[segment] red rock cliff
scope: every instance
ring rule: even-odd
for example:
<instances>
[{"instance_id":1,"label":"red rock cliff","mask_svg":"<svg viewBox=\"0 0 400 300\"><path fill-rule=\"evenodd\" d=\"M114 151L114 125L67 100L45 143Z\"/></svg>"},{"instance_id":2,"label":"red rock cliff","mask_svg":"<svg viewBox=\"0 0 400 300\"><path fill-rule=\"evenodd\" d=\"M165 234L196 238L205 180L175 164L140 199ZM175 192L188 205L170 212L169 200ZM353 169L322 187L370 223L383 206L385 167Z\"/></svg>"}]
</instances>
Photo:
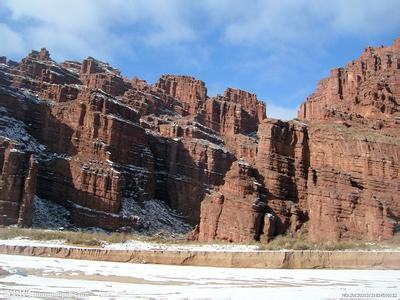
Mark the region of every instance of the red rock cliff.
<instances>
[{"instance_id":1,"label":"red rock cliff","mask_svg":"<svg viewBox=\"0 0 400 300\"><path fill-rule=\"evenodd\" d=\"M32 218L32 202L35 195L61 205L68 210L73 226L101 227L110 230L140 230L148 233L154 222L160 224L158 228L172 228L182 221L198 226L195 233L200 241L222 240L227 241L270 240L282 233L296 234L301 230L308 233L311 239L355 239L374 240L389 239L399 231L400 211L399 157L400 153L399 128L400 40L396 40L393 46L367 49L360 57L343 68L333 70L331 77L321 81L317 89L300 108L299 120L284 122L266 118L265 104L253 94L239 89L228 88L223 95L208 98L205 83L190 76L163 75L154 85L137 78L128 80L110 65L89 57L82 62L67 61L60 64L52 60L47 50L33 51L18 64L0 57L0 135L2 142L0 149L0 214L8 216L0 220L0 225L17 224L30 225Z\"/></svg>"},{"instance_id":2,"label":"red rock cliff","mask_svg":"<svg viewBox=\"0 0 400 300\"><path fill-rule=\"evenodd\" d=\"M359 58L346 65L346 67L333 70L330 77L319 82L317 89L300 108L299 117L308 122L310 162L309 166L306 203L303 207L308 214L309 219L308 223L310 235L313 239L329 239L358 238L372 240L390 238L398 231L400 197L399 190L399 146L400 86L400 41L398 38L392 46L375 48L368 47Z\"/></svg>"},{"instance_id":3,"label":"red rock cliff","mask_svg":"<svg viewBox=\"0 0 400 300\"><path fill-rule=\"evenodd\" d=\"M18 145L14 145L8 140L0 139L0 166L1 170L0 181L0 210L1 212L0 225L6 225L17 224L27 226L32 225L32 210L34 198L36 190L37 162L33 156L18 149Z\"/></svg>"},{"instance_id":4,"label":"red rock cliff","mask_svg":"<svg viewBox=\"0 0 400 300\"><path fill-rule=\"evenodd\" d=\"M357 120L365 125L376 125L371 121L378 120L382 120L381 124L386 123L390 124L396 121L400 116L399 100L400 96L400 86L399 82L400 72L400 39L396 39L393 45L386 47L382 46L377 48L367 47L360 57L346 65L346 67L331 70L331 76L320 81L316 90L301 106L298 115L299 119L310 120Z\"/></svg>"},{"instance_id":5,"label":"red rock cliff","mask_svg":"<svg viewBox=\"0 0 400 300\"><path fill-rule=\"evenodd\" d=\"M199 80L189 76L185 76L163 75L158 81L155 86L161 89L173 97L178 99L182 102L183 108L187 113L192 114L196 114L197 110L206 99L207 97L207 90L203 81Z\"/></svg>"}]
</instances>

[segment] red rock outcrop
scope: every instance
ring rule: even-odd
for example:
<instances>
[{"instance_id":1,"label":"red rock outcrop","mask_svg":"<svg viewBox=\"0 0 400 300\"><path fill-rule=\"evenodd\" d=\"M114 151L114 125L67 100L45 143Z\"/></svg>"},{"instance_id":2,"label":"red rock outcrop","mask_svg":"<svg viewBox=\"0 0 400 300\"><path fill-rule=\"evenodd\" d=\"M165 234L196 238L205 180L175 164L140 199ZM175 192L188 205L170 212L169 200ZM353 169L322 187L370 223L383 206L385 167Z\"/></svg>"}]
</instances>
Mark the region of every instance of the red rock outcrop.
<instances>
[{"instance_id":1,"label":"red rock outcrop","mask_svg":"<svg viewBox=\"0 0 400 300\"><path fill-rule=\"evenodd\" d=\"M122 78L120 73L118 70L111 67L107 64L94 59L90 57L83 61L80 72L80 78L83 84L89 88L96 89L100 89L109 94L113 96L117 96L122 95L130 88L130 84L127 79Z\"/></svg>"},{"instance_id":2,"label":"red rock outcrop","mask_svg":"<svg viewBox=\"0 0 400 300\"><path fill-rule=\"evenodd\" d=\"M235 103L226 101L227 99L223 97L215 97L208 100L205 104L203 109L197 118L197 120L206 126L213 129L221 134L232 135L236 134L240 132L242 128L242 121L245 117L245 111L241 109L240 104Z\"/></svg>"},{"instance_id":3,"label":"red rock outcrop","mask_svg":"<svg viewBox=\"0 0 400 300\"><path fill-rule=\"evenodd\" d=\"M304 217L300 211L300 205L307 195L307 183L310 158L307 127L295 121L289 122L284 122L276 120L265 120L259 127L258 135L259 139L255 165L259 171L263 178L264 184L268 189L268 206L277 218L278 223L275 229L277 233L284 233L289 227L293 234L298 229L300 221L304 221Z\"/></svg>"},{"instance_id":4,"label":"red rock outcrop","mask_svg":"<svg viewBox=\"0 0 400 300\"><path fill-rule=\"evenodd\" d=\"M258 170L260 182L267 192L263 222L258 228L260 239L268 239L285 231L294 234L303 226L312 240L362 239L367 240L389 239L399 231L400 210L398 157L400 149L398 130L399 69L396 63L400 53L400 40L396 40L393 46L367 49L361 57L343 68L333 70L331 77L320 82L316 92L302 105L298 116L308 124L297 121L285 122L268 119L259 123L256 140L249 136L245 145L246 151L239 154ZM228 194L228 208L233 199L239 202L243 196L241 192L229 190L221 193L222 188L206 197L202 204L201 222L196 234L200 240L222 239L230 240L228 232L235 231L236 209L228 213L233 218L228 222L219 222L226 205L224 199ZM250 221L244 229L239 230L245 237L238 235L231 240L252 240L255 218L247 207L236 208L243 211L242 222ZM225 137L228 147L238 153L237 146L228 140L244 139L236 133L231 137L227 133ZM225 92L225 97L237 97L235 93L231 96ZM231 181L230 171L225 179ZM207 113L206 117L211 118L213 113ZM252 151L255 144L257 151Z\"/></svg>"},{"instance_id":5,"label":"red rock outcrop","mask_svg":"<svg viewBox=\"0 0 400 300\"><path fill-rule=\"evenodd\" d=\"M30 226L32 222L32 210L33 202L36 190L37 162L33 156L17 148L18 146L13 144L8 140L0 139L0 166L1 170L0 179L0 210L1 212L0 225L6 225L17 224L26 226Z\"/></svg>"},{"instance_id":6,"label":"red rock outcrop","mask_svg":"<svg viewBox=\"0 0 400 300\"><path fill-rule=\"evenodd\" d=\"M200 215L200 204L207 190L214 186L222 184L225 174L229 169L231 164L235 159L233 154L223 147L205 139L207 137L204 132L197 135L197 131L193 125L188 125L192 128L186 128L182 129L182 133L178 139L174 132L162 130L165 135L171 134L174 139L170 139L163 137L153 136L151 140L150 147L154 155L157 159L156 170L156 176L157 180L156 191L157 198L166 200L170 206L184 213L192 224L198 224Z\"/></svg>"},{"instance_id":7,"label":"red rock outcrop","mask_svg":"<svg viewBox=\"0 0 400 300\"><path fill-rule=\"evenodd\" d=\"M257 100L256 95L248 92L237 89L228 88L225 92L224 96L218 96L208 99L202 107L197 116L197 120L206 126L213 129L226 137L231 137L236 134L242 133L246 134L256 132L259 124L262 120L266 118L265 108L265 104Z\"/></svg>"},{"instance_id":8,"label":"red rock outcrop","mask_svg":"<svg viewBox=\"0 0 400 300\"><path fill-rule=\"evenodd\" d=\"M59 102L65 102L73 100L77 98L79 93L80 92L78 87L74 85L55 85L51 84L53 85L48 85L47 87L42 89L39 93L40 97L44 99L53 100Z\"/></svg>"},{"instance_id":9,"label":"red rock outcrop","mask_svg":"<svg viewBox=\"0 0 400 300\"><path fill-rule=\"evenodd\" d=\"M399 172L400 142L399 138L389 137L379 133L374 133L364 128L349 128L343 125L323 124L312 124L309 128L309 144L311 156L306 203L303 208L308 212L308 223L310 237L315 240L322 239L339 240L345 238L372 240L391 238L397 229L400 211L400 191Z\"/></svg>"},{"instance_id":10,"label":"red rock outcrop","mask_svg":"<svg viewBox=\"0 0 400 300\"><path fill-rule=\"evenodd\" d=\"M239 242L253 240L259 240L260 236L263 232L264 220L266 209L265 196L265 191L256 170L246 163L240 161L234 163L225 178L225 183L210 194L201 202L201 218L198 239L202 241L222 240Z\"/></svg>"},{"instance_id":11,"label":"red rock outcrop","mask_svg":"<svg viewBox=\"0 0 400 300\"><path fill-rule=\"evenodd\" d=\"M240 104L242 109L247 112L250 116L255 119L257 123L259 123L266 118L266 112L265 103L258 101L257 96L252 93L238 89L229 88L225 90L224 95L228 100L228 101ZM255 126L252 124L243 124L249 126Z\"/></svg>"},{"instance_id":12,"label":"red rock outcrop","mask_svg":"<svg viewBox=\"0 0 400 300\"><path fill-rule=\"evenodd\" d=\"M159 88L169 95L180 100L182 102L184 111L192 115L196 114L198 109L205 101L207 97L207 90L203 81L195 79L195 78L188 76L163 75L158 81L155 85L158 89Z\"/></svg>"},{"instance_id":13,"label":"red rock outcrop","mask_svg":"<svg viewBox=\"0 0 400 300\"><path fill-rule=\"evenodd\" d=\"M127 186L131 188L140 188L142 192L139 198L152 197L154 193L154 159L148 147L148 139L144 129L139 126L137 112L108 95L97 91L93 91L84 97L80 96L78 101L68 106L53 106L49 114L54 117L69 130L63 130L56 133L47 130L46 135L53 134L65 137L55 145L47 141L47 145L56 151L62 151L72 157L65 159L57 159L43 165L43 175L39 179L40 195L47 199L57 198L62 203L75 198L74 203L90 208L112 213L116 213L120 210L123 193ZM61 196L57 196L60 191L63 191ZM58 128L53 125L49 129ZM48 172L52 176L46 176Z\"/></svg>"},{"instance_id":14,"label":"red rock outcrop","mask_svg":"<svg viewBox=\"0 0 400 300\"><path fill-rule=\"evenodd\" d=\"M377 125L371 121L378 119L390 124L396 121L400 116L399 100L400 96L400 86L399 82L400 74L400 39L397 39L392 46L375 48L371 47L366 48L363 54L357 59L349 63L343 68L339 68L331 70L331 76L320 81L316 91L301 105L298 117L305 120L343 120L358 121L366 125Z\"/></svg>"},{"instance_id":15,"label":"red rock outcrop","mask_svg":"<svg viewBox=\"0 0 400 300\"><path fill-rule=\"evenodd\" d=\"M22 60L15 71L19 76L15 78L15 83L20 86L24 87L26 86L34 90L40 90L43 83L58 84L79 84L79 79L75 74L66 69L61 67L52 60L48 51L43 47L40 52L36 51L32 51L28 56ZM38 81L36 85L34 81Z\"/></svg>"},{"instance_id":16,"label":"red rock outcrop","mask_svg":"<svg viewBox=\"0 0 400 300\"><path fill-rule=\"evenodd\" d=\"M138 227L131 222L131 218L118 217L111 215L120 211L122 198L127 191L137 192L137 201L144 201L154 196L154 159L148 147L148 139L145 131L139 124L139 115L135 110L106 93L80 86L76 99L72 99L66 103L60 103L56 105L48 105L45 101L41 101L32 95L27 96L10 90L5 90L2 96L2 104L9 114L6 118L22 120L26 124L30 124L29 130L44 146L40 148L41 152L48 150L55 153L37 153L44 156L40 164L36 194L46 199L50 199L63 205L69 207L71 202L95 211L109 213L100 216L109 217L116 225ZM97 222L102 218L87 218L93 221L93 227L97 224L105 224ZM111 222L107 229L112 227ZM91 222L87 221L85 225Z\"/></svg>"},{"instance_id":17,"label":"red rock outcrop","mask_svg":"<svg viewBox=\"0 0 400 300\"><path fill-rule=\"evenodd\" d=\"M180 115L184 114L183 104L178 101L173 97L165 93L161 90L152 86L146 84L143 80L141 84L132 83L133 87L126 92L122 98L122 101L133 108L137 110L142 117L155 114L154 115L158 116L167 114L168 115Z\"/></svg>"}]
</instances>

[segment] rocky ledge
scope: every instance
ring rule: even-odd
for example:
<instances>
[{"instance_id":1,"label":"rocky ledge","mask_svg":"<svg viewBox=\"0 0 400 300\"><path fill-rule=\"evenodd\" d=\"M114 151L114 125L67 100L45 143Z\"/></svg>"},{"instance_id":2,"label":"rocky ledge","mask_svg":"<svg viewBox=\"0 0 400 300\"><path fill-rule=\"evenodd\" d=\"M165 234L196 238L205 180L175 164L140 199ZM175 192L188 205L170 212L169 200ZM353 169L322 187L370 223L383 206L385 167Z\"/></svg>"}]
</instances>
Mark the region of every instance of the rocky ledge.
<instances>
[{"instance_id":1,"label":"rocky ledge","mask_svg":"<svg viewBox=\"0 0 400 300\"><path fill-rule=\"evenodd\" d=\"M195 266L250 268L289 269L367 269L396 270L400 269L400 252L396 251L324 251L302 250L270 251L252 251L248 252L240 251L190 251L162 250L109 250L94 248L43 247L27 246L0 245L0 254L21 255L40 257L49 257L103 261L134 263L161 264Z\"/></svg>"}]
</instances>

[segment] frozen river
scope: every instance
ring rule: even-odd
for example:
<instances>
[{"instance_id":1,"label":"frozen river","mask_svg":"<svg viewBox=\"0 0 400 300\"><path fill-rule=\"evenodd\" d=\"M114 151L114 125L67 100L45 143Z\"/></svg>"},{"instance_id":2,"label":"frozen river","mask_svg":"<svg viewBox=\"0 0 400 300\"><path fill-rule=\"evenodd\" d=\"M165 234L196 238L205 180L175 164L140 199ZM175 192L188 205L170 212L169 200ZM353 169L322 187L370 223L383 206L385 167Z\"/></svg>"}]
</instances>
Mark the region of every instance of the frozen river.
<instances>
[{"instance_id":1,"label":"frozen river","mask_svg":"<svg viewBox=\"0 0 400 300\"><path fill-rule=\"evenodd\" d=\"M194 299L334 299L400 299L400 271L383 270L309 270L253 269L198 267L120 263L51 258L5 255L0 255L0 298L14 296L44 298L64 296L96 299L105 298L148 299L146 298L177 299L187 298Z\"/></svg>"}]
</instances>

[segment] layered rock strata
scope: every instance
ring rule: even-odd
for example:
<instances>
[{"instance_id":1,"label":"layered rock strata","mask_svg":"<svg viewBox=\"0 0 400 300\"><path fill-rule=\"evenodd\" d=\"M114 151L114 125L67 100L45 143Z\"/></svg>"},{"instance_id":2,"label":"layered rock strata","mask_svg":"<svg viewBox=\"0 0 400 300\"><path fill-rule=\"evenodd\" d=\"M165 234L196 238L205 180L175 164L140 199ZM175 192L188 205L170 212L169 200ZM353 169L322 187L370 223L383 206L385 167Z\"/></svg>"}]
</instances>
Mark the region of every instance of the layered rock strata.
<instances>
[{"instance_id":1,"label":"layered rock strata","mask_svg":"<svg viewBox=\"0 0 400 300\"><path fill-rule=\"evenodd\" d=\"M234 163L229 171L226 175L224 184L205 197L201 205L201 218L198 239L202 241L211 241L216 239L230 241L242 242L250 239L259 240L263 230L266 207L266 192L259 180L259 175L257 171L245 162L241 161Z\"/></svg>"},{"instance_id":2,"label":"layered rock strata","mask_svg":"<svg viewBox=\"0 0 400 300\"><path fill-rule=\"evenodd\" d=\"M357 122L374 129L378 129L398 123L400 116L399 106L400 88L399 80L400 68L400 39L396 39L393 45L386 47L382 46L377 48L371 47L366 48L360 57L347 64L345 67L333 69L329 77L320 81L315 92L301 105L298 115L300 119L312 121L323 120L336 120Z\"/></svg>"},{"instance_id":3,"label":"layered rock strata","mask_svg":"<svg viewBox=\"0 0 400 300\"><path fill-rule=\"evenodd\" d=\"M25 226L30 226L32 222L32 210L34 195L35 197L38 165L34 156L21 150L8 139L0 139L0 168L1 172L0 179L0 210L1 212L0 225L8 225L17 224Z\"/></svg>"},{"instance_id":4,"label":"layered rock strata","mask_svg":"<svg viewBox=\"0 0 400 300\"><path fill-rule=\"evenodd\" d=\"M148 216L158 215L167 228L172 228L183 219L196 227L190 237L202 241L221 240L233 242L255 240L269 241L281 233L295 235L301 230L314 240L327 239L332 240L348 239L379 240L392 238L400 230L400 187L399 176L400 140L399 131L400 39L391 46L367 49L360 57L343 68L333 70L330 77L321 81L316 90L300 108L299 119L286 122L266 118L265 104L252 93L229 87L222 95L209 97L204 82L189 76L163 75L154 85L138 78L126 79L116 68L90 57L81 62L67 61L60 64L52 60L47 50L33 51L18 64L0 56L0 134L2 143L0 149L0 203L1 225L18 224L30 226L34 195L58 203L70 212L71 221L75 226L100 227L109 230L136 230L146 232L149 226ZM155 199L170 207L172 211L157 211Z\"/></svg>"}]
</instances>

